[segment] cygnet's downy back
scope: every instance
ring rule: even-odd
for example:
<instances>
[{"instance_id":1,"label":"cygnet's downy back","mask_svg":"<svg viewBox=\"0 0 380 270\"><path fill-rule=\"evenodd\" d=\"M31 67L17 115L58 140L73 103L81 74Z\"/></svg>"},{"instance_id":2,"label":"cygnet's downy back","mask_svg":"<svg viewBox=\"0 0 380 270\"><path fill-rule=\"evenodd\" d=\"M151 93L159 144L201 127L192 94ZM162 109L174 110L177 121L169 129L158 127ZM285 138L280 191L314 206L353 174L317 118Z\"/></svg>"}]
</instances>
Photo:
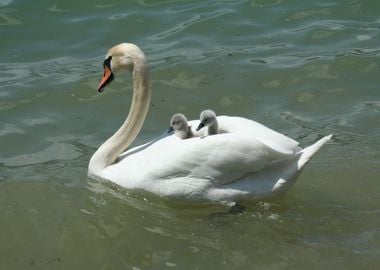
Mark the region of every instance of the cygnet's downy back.
<instances>
[{"instance_id":1,"label":"cygnet's downy back","mask_svg":"<svg viewBox=\"0 0 380 270\"><path fill-rule=\"evenodd\" d=\"M211 110L205 110L201 112L200 117L200 123L196 130L198 131L204 127L207 127L207 131L206 135L211 135L218 134L218 124L215 112Z\"/></svg>"},{"instance_id":2,"label":"cygnet's downy back","mask_svg":"<svg viewBox=\"0 0 380 270\"><path fill-rule=\"evenodd\" d=\"M174 131L176 136L177 136L182 139L185 139L193 137L193 135L189 126L188 127L188 122L186 117L183 114L179 113L174 115L173 115L170 121L170 124Z\"/></svg>"}]
</instances>

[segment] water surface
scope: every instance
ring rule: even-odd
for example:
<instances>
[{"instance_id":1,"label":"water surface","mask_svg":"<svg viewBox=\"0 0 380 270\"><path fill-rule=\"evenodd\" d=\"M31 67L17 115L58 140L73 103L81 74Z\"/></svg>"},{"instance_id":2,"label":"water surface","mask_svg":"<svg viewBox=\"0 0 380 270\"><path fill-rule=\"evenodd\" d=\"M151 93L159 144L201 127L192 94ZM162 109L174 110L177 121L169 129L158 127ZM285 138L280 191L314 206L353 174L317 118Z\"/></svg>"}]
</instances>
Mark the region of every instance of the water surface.
<instances>
[{"instance_id":1,"label":"water surface","mask_svg":"<svg viewBox=\"0 0 380 270\"><path fill-rule=\"evenodd\" d=\"M380 269L380 190L379 186L380 132L379 55L380 3L373 1L292 1L270 0L232 1L128 1L102 0L89 2L77 1L20 1L2 0L0 6L0 225L0 269L326 269ZM219 114L239 115L257 120L307 145L332 132L335 138L319 152L304 171L296 184L287 194L274 200L261 202L246 202L247 209L242 215L227 215L224 206L178 204L145 192L124 190L110 184L99 183L86 177L88 160L101 142L113 133L123 120L129 107L131 86L129 77L119 78L101 95L95 90L102 74L102 61L107 48L124 41L136 43L145 51L151 66L153 93L151 108L141 133L134 144L140 144L158 135L167 127L171 114L181 112L195 119L204 108L212 108Z\"/></svg>"}]
</instances>

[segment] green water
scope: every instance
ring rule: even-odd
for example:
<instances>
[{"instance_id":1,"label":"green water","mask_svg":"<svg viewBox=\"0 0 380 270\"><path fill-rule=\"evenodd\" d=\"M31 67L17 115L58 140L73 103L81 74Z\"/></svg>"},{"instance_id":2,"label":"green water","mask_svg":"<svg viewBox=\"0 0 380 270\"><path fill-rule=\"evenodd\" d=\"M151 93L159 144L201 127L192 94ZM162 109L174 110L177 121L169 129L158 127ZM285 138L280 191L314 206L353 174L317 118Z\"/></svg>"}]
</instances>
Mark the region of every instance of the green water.
<instances>
[{"instance_id":1,"label":"green water","mask_svg":"<svg viewBox=\"0 0 380 270\"><path fill-rule=\"evenodd\" d=\"M0 0L0 269L335 269L380 269L380 93L378 87L380 83L380 1L294 1L272 0L230 1L124 1L108 0L84 1ZM102 95L95 92L102 73L102 60L107 49L117 43L126 41L136 43L145 51L151 66L153 92L152 103L144 128L134 144L141 144L158 135L167 128L170 116L177 111L195 119L203 108L212 108L219 114L238 115L255 119L307 145L324 135L334 133L334 139L319 152L303 172L295 186L284 196L265 202L246 202L247 209L242 215L227 215L225 207L217 205L182 205L142 192L130 191L88 179L86 175L88 160L99 145L116 130L125 117L130 101L130 79L118 78Z\"/></svg>"}]
</instances>

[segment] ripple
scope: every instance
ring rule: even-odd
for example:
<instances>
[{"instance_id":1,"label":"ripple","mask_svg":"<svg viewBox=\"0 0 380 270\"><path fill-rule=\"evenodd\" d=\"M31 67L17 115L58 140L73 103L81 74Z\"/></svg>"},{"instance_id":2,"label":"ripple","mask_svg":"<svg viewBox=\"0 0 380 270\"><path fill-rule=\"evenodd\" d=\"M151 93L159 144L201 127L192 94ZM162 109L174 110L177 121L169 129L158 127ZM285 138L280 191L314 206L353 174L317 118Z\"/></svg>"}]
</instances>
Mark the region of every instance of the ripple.
<instances>
[{"instance_id":1,"label":"ripple","mask_svg":"<svg viewBox=\"0 0 380 270\"><path fill-rule=\"evenodd\" d=\"M4 6L8 5L14 1L15 0L0 0L0 7L4 7Z\"/></svg>"},{"instance_id":2,"label":"ripple","mask_svg":"<svg viewBox=\"0 0 380 270\"><path fill-rule=\"evenodd\" d=\"M219 10L195 15L190 19L186 21L180 23L176 26L170 29L166 30L154 35L155 36L148 37L148 40L159 40L164 39L184 30L196 24L198 24L217 17L227 14L231 12L231 10L225 9L221 9L223 10Z\"/></svg>"},{"instance_id":3,"label":"ripple","mask_svg":"<svg viewBox=\"0 0 380 270\"><path fill-rule=\"evenodd\" d=\"M309 77L323 79L337 79L338 77L339 76L335 73L334 69L331 69L331 65L329 64L324 64L320 65L310 65L305 68L306 72L308 72L307 75Z\"/></svg>"},{"instance_id":4,"label":"ripple","mask_svg":"<svg viewBox=\"0 0 380 270\"><path fill-rule=\"evenodd\" d=\"M204 80L204 76L200 76L199 78L195 78L190 76L186 73L184 72L180 72L177 77L169 81L160 80L156 80L164 85L165 85L176 88L189 89L197 89L200 83Z\"/></svg>"},{"instance_id":5,"label":"ripple","mask_svg":"<svg viewBox=\"0 0 380 270\"><path fill-rule=\"evenodd\" d=\"M0 158L0 163L2 163L6 166L23 166L36 164L43 163L53 160L71 160L76 158L82 155L79 149L73 145L65 143L54 143L48 147L43 150L33 153L29 154L24 154L8 158Z\"/></svg>"},{"instance_id":6,"label":"ripple","mask_svg":"<svg viewBox=\"0 0 380 270\"><path fill-rule=\"evenodd\" d=\"M265 6L274 6L283 4L283 0L269 0L271 1L263 0L252 0L251 3L252 6L264 7Z\"/></svg>"},{"instance_id":7,"label":"ripple","mask_svg":"<svg viewBox=\"0 0 380 270\"><path fill-rule=\"evenodd\" d=\"M276 54L276 51L285 49L289 47L288 45L282 43L276 44L257 45L253 46L238 46L234 45L226 46L227 45L220 46L216 46L212 48L208 48L201 50L197 48L175 49L162 48L162 49L156 51L156 54L152 56L151 60L152 66L161 66L183 63L199 63L210 62L218 58L242 55L242 56L251 55L258 55L272 53L274 56L266 57L262 57L261 59L253 58L245 58L242 60L251 63L265 64L282 67L286 67L295 65L299 65L310 60L311 59L303 59L308 55L302 54Z\"/></svg>"},{"instance_id":8,"label":"ripple","mask_svg":"<svg viewBox=\"0 0 380 270\"><path fill-rule=\"evenodd\" d=\"M223 107L238 106L242 106L240 105L244 103L244 99L243 96L239 95L229 95L231 96L226 96L222 98L218 101L218 104Z\"/></svg>"},{"instance_id":9,"label":"ripple","mask_svg":"<svg viewBox=\"0 0 380 270\"><path fill-rule=\"evenodd\" d=\"M1 101L0 104L0 110L4 111L12 109L17 106L15 103L11 102L5 102Z\"/></svg>"},{"instance_id":10,"label":"ripple","mask_svg":"<svg viewBox=\"0 0 380 270\"><path fill-rule=\"evenodd\" d=\"M137 3L143 6L151 7L163 5L167 5L168 4L177 2L177 0L159 0L155 1L149 0L135 0ZM181 2L189 2L185 0L184 0Z\"/></svg>"},{"instance_id":11,"label":"ripple","mask_svg":"<svg viewBox=\"0 0 380 270\"><path fill-rule=\"evenodd\" d=\"M58 58L35 62L25 63L0 63L0 79L1 87L13 86L17 85L19 86L28 85L31 81L40 80L45 78L49 78L49 82L53 84L60 84L74 82L81 80L85 76L92 72L94 73L99 71L97 64L101 62L100 58L81 60L69 57L62 57Z\"/></svg>"},{"instance_id":12,"label":"ripple","mask_svg":"<svg viewBox=\"0 0 380 270\"><path fill-rule=\"evenodd\" d=\"M32 126L44 124L54 123L55 121L53 119L46 117L43 117L39 118L34 118L24 119L21 121L24 125L28 126Z\"/></svg>"},{"instance_id":13,"label":"ripple","mask_svg":"<svg viewBox=\"0 0 380 270\"><path fill-rule=\"evenodd\" d=\"M22 24L22 21L16 18L11 16L10 13L12 13L16 11L15 9L11 9L8 8L0 10L0 26L3 26L18 25Z\"/></svg>"},{"instance_id":14,"label":"ripple","mask_svg":"<svg viewBox=\"0 0 380 270\"><path fill-rule=\"evenodd\" d=\"M351 56L374 57L380 56L380 49L376 48L371 49L369 48L348 48L344 49L340 49L324 51L325 50L310 50L303 52L277 54L273 49L272 56L266 57L249 59L248 61L252 63L268 65L268 66L282 68L286 68L302 66L306 63L318 61L330 61L336 58ZM337 75L332 73L330 69L330 64L325 64L321 65L318 65L306 67L307 70L315 70L309 75L313 77L336 79ZM252 48L251 53L262 54L268 50L270 50L270 48L263 46ZM362 71L371 72L378 68L378 64L374 62L369 65ZM245 53L247 53L246 49Z\"/></svg>"},{"instance_id":15,"label":"ripple","mask_svg":"<svg viewBox=\"0 0 380 270\"><path fill-rule=\"evenodd\" d=\"M316 39L323 39L331 36L335 33L331 31L321 30L319 30L315 32L312 35L312 39L318 40Z\"/></svg>"},{"instance_id":16,"label":"ripple","mask_svg":"<svg viewBox=\"0 0 380 270\"><path fill-rule=\"evenodd\" d=\"M69 12L71 11L67 9L63 9L58 6L58 4L53 4L55 5L51 6L48 10L52 12L58 13L62 13Z\"/></svg>"},{"instance_id":17,"label":"ripple","mask_svg":"<svg viewBox=\"0 0 380 270\"><path fill-rule=\"evenodd\" d=\"M264 58L264 60L265 64L271 66L279 68L294 67L299 66L303 64L307 61L304 56L292 55L273 55L275 56Z\"/></svg>"},{"instance_id":18,"label":"ripple","mask_svg":"<svg viewBox=\"0 0 380 270\"><path fill-rule=\"evenodd\" d=\"M5 123L3 128L0 129L0 136L2 136L10 134L26 134L24 133L26 132L19 128L14 124Z\"/></svg>"},{"instance_id":19,"label":"ripple","mask_svg":"<svg viewBox=\"0 0 380 270\"><path fill-rule=\"evenodd\" d=\"M315 94L307 92L301 92L298 98L298 102L303 103L308 102L314 99L316 96Z\"/></svg>"},{"instance_id":20,"label":"ripple","mask_svg":"<svg viewBox=\"0 0 380 270\"><path fill-rule=\"evenodd\" d=\"M214 10L218 7L220 7L224 8L228 5L232 6L232 5L236 6L240 4L242 4L246 2L246 0L239 0L241 1L235 0L215 0L211 1L188 1L188 4L178 5L179 6L174 6L169 10L176 13L179 12L187 12L187 13L206 8L206 9L210 9Z\"/></svg>"},{"instance_id":21,"label":"ripple","mask_svg":"<svg viewBox=\"0 0 380 270\"><path fill-rule=\"evenodd\" d=\"M366 101L360 102L358 106L357 107L357 108L370 109L377 112L380 112L380 100L378 101Z\"/></svg>"},{"instance_id":22,"label":"ripple","mask_svg":"<svg viewBox=\"0 0 380 270\"><path fill-rule=\"evenodd\" d=\"M355 30L360 31L368 31L377 30L379 27L379 22L352 21L344 20L334 20L329 19L325 20L320 20L303 23L302 26L289 29L286 30L286 32L293 33L302 32L306 32L314 30L329 30L334 32L347 29L353 31Z\"/></svg>"},{"instance_id":23,"label":"ripple","mask_svg":"<svg viewBox=\"0 0 380 270\"><path fill-rule=\"evenodd\" d=\"M331 9L327 8L322 8L324 9L312 10L305 10L294 13L290 18L294 20L298 20L317 15L327 15L331 14Z\"/></svg>"},{"instance_id":24,"label":"ripple","mask_svg":"<svg viewBox=\"0 0 380 270\"><path fill-rule=\"evenodd\" d=\"M357 35L357 39L360 41L364 41L372 39L371 38L371 36L369 35Z\"/></svg>"},{"instance_id":25,"label":"ripple","mask_svg":"<svg viewBox=\"0 0 380 270\"><path fill-rule=\"evenodd\" d=\"M336 51L336 57L347 56L347 55L362 56L379 56L380 54L380 49L373 49L359 48L355 48L353 49L349 49L338 51Z\"/></svg>"}]
</instances>

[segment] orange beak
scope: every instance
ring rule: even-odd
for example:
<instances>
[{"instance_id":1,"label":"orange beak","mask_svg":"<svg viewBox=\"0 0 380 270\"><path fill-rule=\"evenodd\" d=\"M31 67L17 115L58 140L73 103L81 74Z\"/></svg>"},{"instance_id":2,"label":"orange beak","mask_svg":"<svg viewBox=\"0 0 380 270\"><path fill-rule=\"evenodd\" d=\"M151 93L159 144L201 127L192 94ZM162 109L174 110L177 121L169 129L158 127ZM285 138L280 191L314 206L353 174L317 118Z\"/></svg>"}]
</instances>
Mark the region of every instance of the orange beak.
<instances>
[{"instance_id":1,"label":"orange beak","mask_svg":"<svg viewBox=\"0 0 380 270\"><path fill-rule=\"evenodd\" d=\"M107 85L113 80L114 76L110 68L106 65L104 65L104 73L101 81L98 87L98 92L102 92Z\"/></svg>"}]
</instances>

